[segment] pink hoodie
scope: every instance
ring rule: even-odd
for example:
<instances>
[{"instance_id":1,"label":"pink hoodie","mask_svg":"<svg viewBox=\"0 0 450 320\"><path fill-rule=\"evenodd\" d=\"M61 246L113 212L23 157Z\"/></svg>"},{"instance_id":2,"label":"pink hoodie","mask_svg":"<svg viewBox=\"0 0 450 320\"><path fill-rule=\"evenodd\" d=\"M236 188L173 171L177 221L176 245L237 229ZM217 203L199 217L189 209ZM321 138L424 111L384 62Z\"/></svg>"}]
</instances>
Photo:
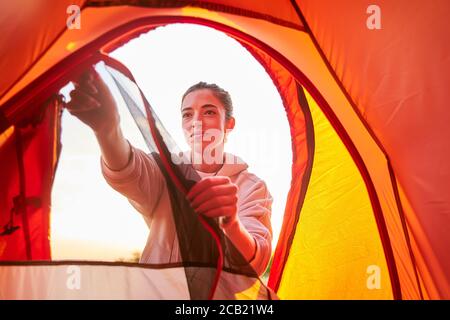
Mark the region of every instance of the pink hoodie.
<instances>
[{"instance_id":1,"label":"pink hoodie","mask_svg":"<svg viewBox=\"0 0 450 320\"><path fill-rule=\"evenodd\" d=\"M149 234L146 246L141 257L140 263L173 263L182 261L180 253L173 215L167 213L172 211L169 195L164 178L152 156L147 154L141 150L133 147L132 159L127 167L119 171L114 171L108 168L101 158L101 167L104 178L111 187L128 198L129 202L142 214L149 228ZM271 248L272 232L270 219L271 213L272 198L264 181L260 179L255 175L247 171L248 165L238 158L238 164L225 163L217 174L219 176L228 176L232 182L239 187L238 196L238 216L243 225L256 241L256 252L254 258L249 262L259 275L262 275L267 267L271 254ZM201 177L208 175L199 171Z\"/></svg>"}]
</instances>

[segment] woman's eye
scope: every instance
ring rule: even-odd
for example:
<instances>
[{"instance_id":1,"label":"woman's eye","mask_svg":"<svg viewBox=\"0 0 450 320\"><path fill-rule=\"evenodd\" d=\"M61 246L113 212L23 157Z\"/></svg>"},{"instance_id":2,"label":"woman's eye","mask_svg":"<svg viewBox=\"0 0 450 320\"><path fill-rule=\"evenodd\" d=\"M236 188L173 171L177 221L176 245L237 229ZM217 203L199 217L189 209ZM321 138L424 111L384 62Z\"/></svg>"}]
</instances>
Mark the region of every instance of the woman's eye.
<instances>
[{"instance_id":1,"label":"woman's eye","mask_svg":"<svg viewBox=\"0 0 450 320\"><path fill-rule=\"evenodd\" d=\"M212 110L209 110L205 112L205 114L210 115L215 115L216 113L216 112Z\"/></svg>"},{"instance_id":2,"label":"woman's eye","mask_svg":"<svg viewBox=\"0 0 450 320\"><path fill-rule=\"evenodd\" d=\"M182 118L187 118L191 116L191 114L189 113L184 113L182 116Z\"/></svg>"}]
</instances>

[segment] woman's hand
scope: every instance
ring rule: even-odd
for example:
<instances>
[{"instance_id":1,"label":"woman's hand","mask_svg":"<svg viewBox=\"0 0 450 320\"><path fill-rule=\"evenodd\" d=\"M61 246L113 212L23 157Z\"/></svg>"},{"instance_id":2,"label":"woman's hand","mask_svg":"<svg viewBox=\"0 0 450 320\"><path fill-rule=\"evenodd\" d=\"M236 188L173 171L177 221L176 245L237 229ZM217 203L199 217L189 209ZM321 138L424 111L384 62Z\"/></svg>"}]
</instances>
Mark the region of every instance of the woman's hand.
<instances>
[{"instance_id":1,"label":"woman's hand","mask_svg":"<svg viewBox=\"0 0 450 320\"><path fill-rule=\"evenodd\" d=\"M75 89L70 92L71 100L66 106L69 112L91 128L97 134L109 133L117 129L119 125L120 119L115 101L108 88L92 66L77 79L73 81Z\"/></svg>"},{"instance_id":2,"label":"woman's hand","mask_svg":"<svg viewBox=\"0 0 450 320\"><path fill-rule=\"evenodd\" d=\"M213 218L218 217L222 217L221 226L225 233L233 243L241 252L244 258L249 262L255 258L257 247L256 241L251 234L247 231L238 218L237 202L238 200L238 186L232 183L229 177L221 176L211 176L204 178L195 184L188 193L187 197L196 212L205 216Z\"/></svg>"},{"instance_id":3,"label":"woman's hand","mask_svg":"<svg viewBox=\"0 0 450 320\"><path fill-rule=\"evenodd\" d=\"M190 202L194 210L198 213L211 218L220 217L225 217L222 221L222 225L231 225L238 220L237 212L238 190L237 185L233 184L229 178L224 176L212 176L204 178L195 184L188 193L187 197Z\"/></svg>"},{"instance_id":4,"label":"woman's hand","mask_svg":"<svg viewBox=\"0 0 450 320\"><path fill-rule=\"evenodd\" d=\"M115 101L108 88L93 67L89 67L77 80L73 81L75 89L70 92L71 100L66 106L70 113L87 125L94 131L101 150L103 160L108 167L113 170L121 170L127 165L132 154L132 150L130 146L123 136L120 126L120 119Z\"/></svg>"}]
</instances>

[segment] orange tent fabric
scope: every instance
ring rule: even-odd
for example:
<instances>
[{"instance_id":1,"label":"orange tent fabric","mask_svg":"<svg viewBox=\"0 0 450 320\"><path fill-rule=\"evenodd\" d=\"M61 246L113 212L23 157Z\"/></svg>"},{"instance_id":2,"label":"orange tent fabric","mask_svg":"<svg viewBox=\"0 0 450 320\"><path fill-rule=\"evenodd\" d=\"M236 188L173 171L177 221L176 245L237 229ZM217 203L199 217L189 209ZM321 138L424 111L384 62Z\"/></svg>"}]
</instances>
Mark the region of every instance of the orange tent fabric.
<instances>
[{"instance_id":1,"label":"orange tent fabric","mask_svg":"<svg viewBox=\"0 0 450 320\"><path fill-rule=\"evenodd\" d=\"M446 86L450 81L450 45L446 40L449 27L450 6L447 0L425 1L377 1L381 19L381 30L366 27L368 2L360 0L335 2L306 0L266 2L256 1L96 1L21 1L0 3L0 25L6 36L0 39L0 144L2 164L1 175L14 168L12 140L20 122L54 93L62 78L98 50L108 52L140 33L161 25L178 22L203 24L224 32L241 42L265 67L280 91L291 127L293 150L293 179L284 218L282 233L275 252L269 283L281 298L356 298L435 299L450 298L450 262L448 226L450 219L450 173L449 169L450 153ZM40 142L47 146L43 151L28 154L24 157L42 157L42 167L30 165L31 177L42 175L50 178L57 166L58 117L49 117L49 125L34 134L48 137ZM19 193L18 175L1 184L1 227L7 220L13 197ZM0 260L27 258L25 242L0 237ZM40 220L28 213L29 233L47 243L49 207L44 207ZM81 30L71 30L66 27L66 7L77 3L81 9ZM366 281L373 265L381 273L381 289L368 289ZM40 193L48 195L52 180L48 178L39 187ZM15 258L5 253L18 252Z\"/></svg>"}]
</instances>

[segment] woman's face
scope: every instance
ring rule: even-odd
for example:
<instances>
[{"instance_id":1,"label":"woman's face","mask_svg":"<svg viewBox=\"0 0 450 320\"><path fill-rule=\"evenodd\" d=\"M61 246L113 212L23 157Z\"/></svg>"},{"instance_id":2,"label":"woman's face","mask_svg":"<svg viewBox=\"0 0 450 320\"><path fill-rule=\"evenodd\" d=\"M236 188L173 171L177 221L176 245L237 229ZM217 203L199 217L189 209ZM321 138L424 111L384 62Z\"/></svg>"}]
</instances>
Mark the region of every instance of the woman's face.
<instances>
[{"instance_id":1,"label":"woman's face","mask_svg":"<svg viewBox=\"0 0 450 320\"><path fill-rule=\"evenodd\" d=\"M226 111L223 105L210 89L199 89L188 94L183 101L181 107L182 125L185 138L190 146L192 151L203 154L205 150L210 150L219 146L223 146L224 140L226 133L234 127L234 119L226 120Z\"/></svg>"}]
</instances>

